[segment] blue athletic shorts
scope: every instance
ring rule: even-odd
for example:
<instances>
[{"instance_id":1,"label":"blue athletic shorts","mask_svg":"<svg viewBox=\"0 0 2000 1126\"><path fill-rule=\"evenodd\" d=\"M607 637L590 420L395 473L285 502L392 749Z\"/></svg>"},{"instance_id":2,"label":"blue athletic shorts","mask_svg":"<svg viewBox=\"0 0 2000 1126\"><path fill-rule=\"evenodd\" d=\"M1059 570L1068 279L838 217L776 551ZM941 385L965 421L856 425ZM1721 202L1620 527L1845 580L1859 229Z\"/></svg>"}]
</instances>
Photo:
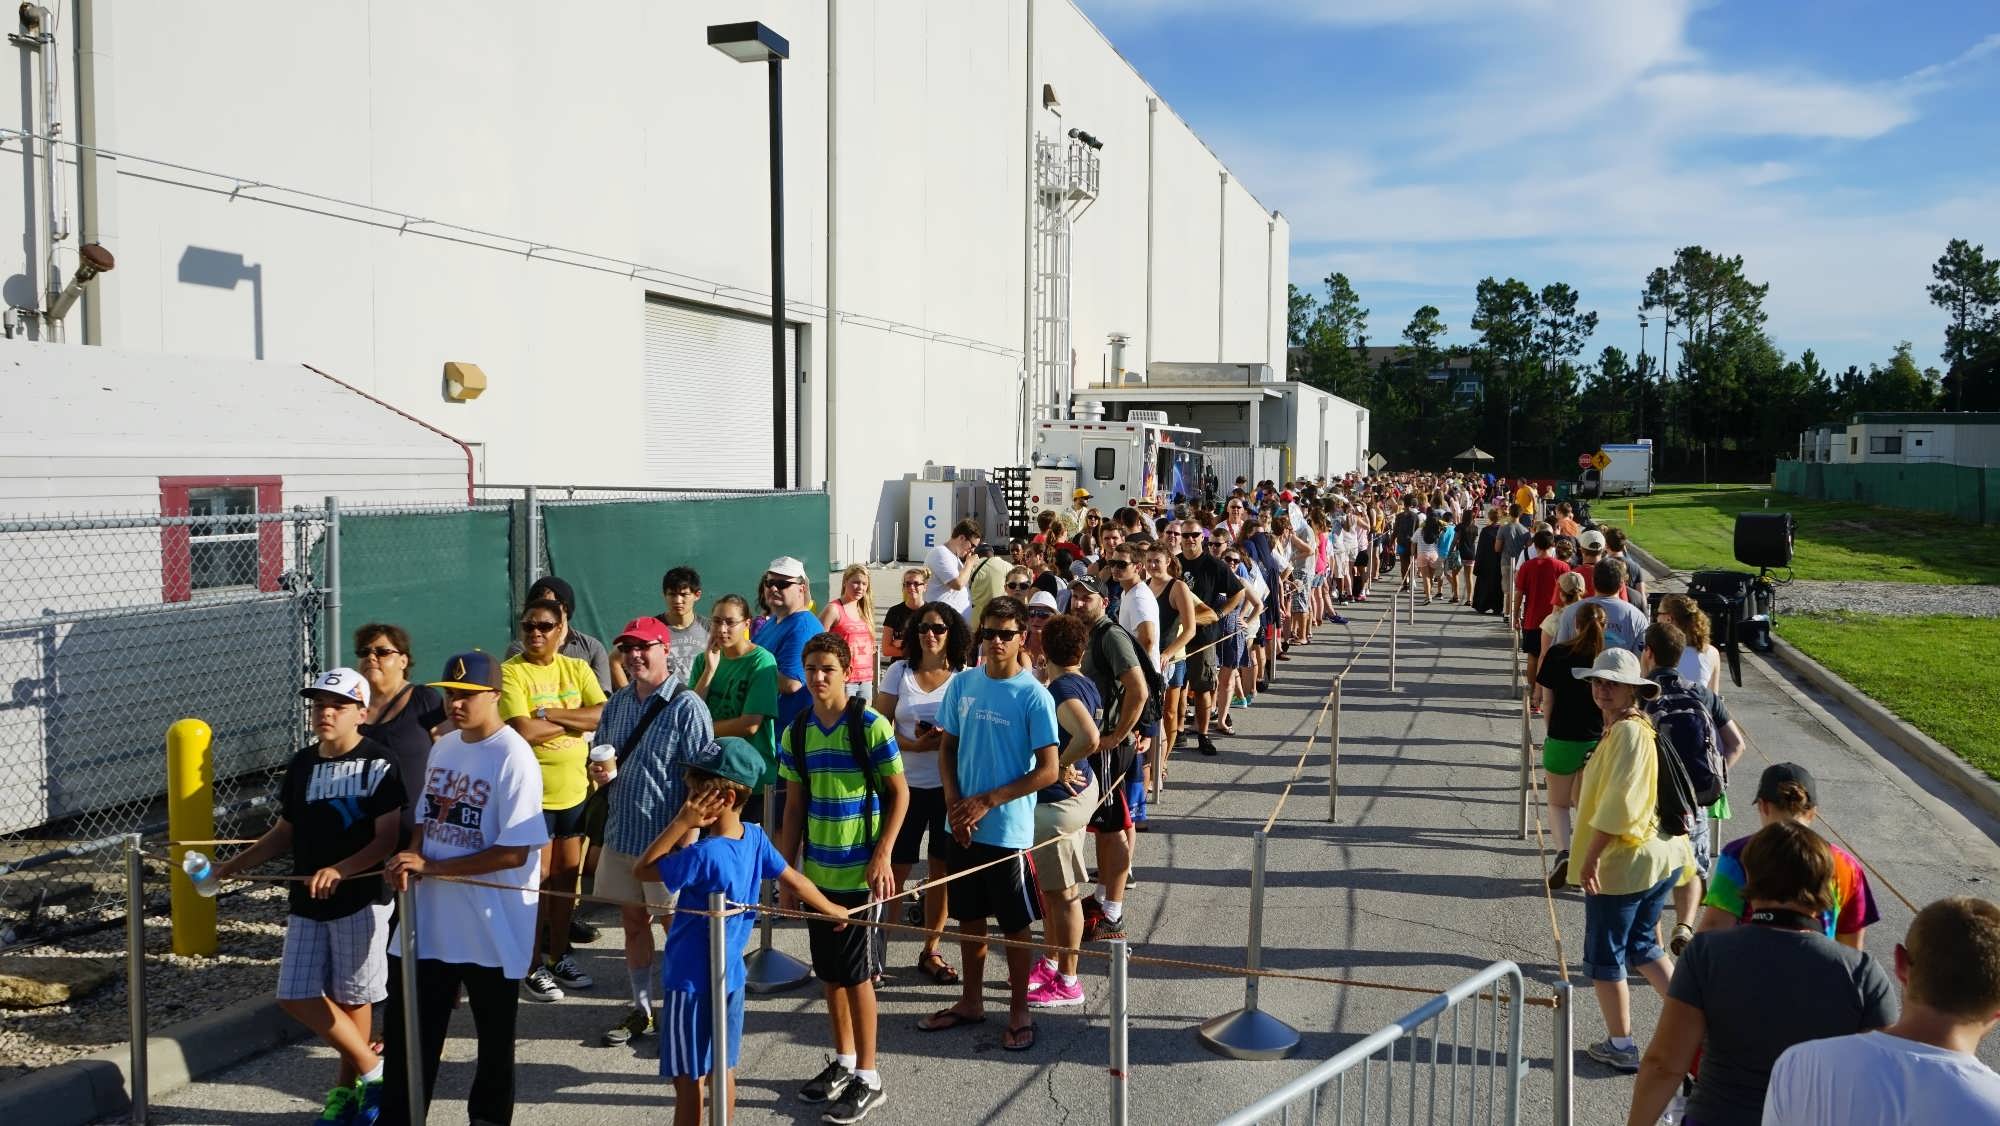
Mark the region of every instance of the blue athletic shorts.
<instances>
[{"instance_id":1,"label":"blue athletic shorts","mask_svg":"<svg viewBox=\"0 0 2000 1126\"><path fill-rule=\"evenodd\" d=\"M1164 679L1166 688L1174 688L1185 687L1187 680L1187 662L1183 660L1176 660L1169 665Z\"/></svg>"},{"instance_id":2,"label":"blue athletic shorts","mask_svg":"<svg viewBox=\"0 0 2000 1126\"><path fill-rule=\"evenodd\" d=\"M702 1078L710 1074L713 1065L712 994L705 990L695 994L667 989L663 994L659 1021L660 1045L659 1066L662 1077ZM728 1066L733 1069L739 1062L744 1016L744 989L738 988L728 997Z\"/></svg>"}]
</instances>

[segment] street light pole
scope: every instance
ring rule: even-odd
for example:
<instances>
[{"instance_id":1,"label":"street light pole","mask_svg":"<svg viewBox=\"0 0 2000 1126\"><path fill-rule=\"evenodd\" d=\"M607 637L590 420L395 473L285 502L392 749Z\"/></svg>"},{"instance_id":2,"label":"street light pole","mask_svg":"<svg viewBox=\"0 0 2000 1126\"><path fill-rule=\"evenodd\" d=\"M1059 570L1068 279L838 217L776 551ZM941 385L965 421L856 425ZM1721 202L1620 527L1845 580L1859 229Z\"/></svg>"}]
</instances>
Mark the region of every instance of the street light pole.
<instances>
[{"instance_id":1,"label":"street light pole","mask_svg":"<svg viewBox=\"0 0 2000 1126\"><path fill-rule=\"evenodd\" d=\"M1637 390L1638 408L1634 439L1644 437L1644 412L1646 392L1646 382L1643 371L1643 362L1637 370ZM1642 332L1641 351L1641 359L1647 356L1646 334L1649 323L1645 308L1641 307L1638 317Z\"/></svg>"},{"instance_id":2,"label":"street light pole","mask_svg":"<svg viewBox=\"0 0 2000 1126\"><path fill-rule=\"evenodd\" d=\"M752 22L708 26L707 43L740 63L765 62L768 68L771 290L772 305L773 487L781 491L790 487L788 471L788 428L785 406L791 375L785 363L786 323L783 198L782 62L789 57L789 43L762 23Z\"/></svg>"}]
</instances>

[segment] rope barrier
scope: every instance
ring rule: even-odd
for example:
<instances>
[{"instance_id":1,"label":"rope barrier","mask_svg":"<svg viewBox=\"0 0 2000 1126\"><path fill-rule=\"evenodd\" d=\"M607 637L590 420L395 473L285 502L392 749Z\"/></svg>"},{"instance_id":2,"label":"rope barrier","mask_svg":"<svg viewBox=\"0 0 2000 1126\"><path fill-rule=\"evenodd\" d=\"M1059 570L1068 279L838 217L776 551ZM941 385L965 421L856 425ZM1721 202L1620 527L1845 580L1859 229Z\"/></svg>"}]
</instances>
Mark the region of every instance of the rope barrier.
<instances>
[{"instance_id":1,"label":"rope barrier","mask_svg":"<svg viewBox=\"0 0 2000 1126\"><path fill-rule=\"evenodd\" d=\"M1920 907L1905 895L1895 884L1848 841L1822 810L1817 810L1815 820L1821 825L1884 887L1913 914L1920 912ZM1767 766L1775 764L1775 760L1763 750L1745 729L1743 732L1745 747L1754 752ZM1720 843L1712 841L1717 855L1720 856Z\"/></svg>"},{"instance_id":2,"label":"rope barrier","mask_svg":"<svg viewBox=\"0 0 2000 1126\"><path fill-rule=\"evenodd\" d=\"M1335 694L1332 689L1323 698L1320 709L1313 722L1313 730L1295 765L1291 776L1280 793L1272 811L1263 826L1263 831L1269 834L1291 793L1302 775L1304 766L1318 740L1324 718L1332 706ZM1388 614L1376 619L1375 627L1351 655L1346 665L1333 679L1336 684L1343 682L1362 654L1371 646L1382 627L1383 622L1395 614L1395 600L1392 596Z\"/></svg>"}]
</instances>

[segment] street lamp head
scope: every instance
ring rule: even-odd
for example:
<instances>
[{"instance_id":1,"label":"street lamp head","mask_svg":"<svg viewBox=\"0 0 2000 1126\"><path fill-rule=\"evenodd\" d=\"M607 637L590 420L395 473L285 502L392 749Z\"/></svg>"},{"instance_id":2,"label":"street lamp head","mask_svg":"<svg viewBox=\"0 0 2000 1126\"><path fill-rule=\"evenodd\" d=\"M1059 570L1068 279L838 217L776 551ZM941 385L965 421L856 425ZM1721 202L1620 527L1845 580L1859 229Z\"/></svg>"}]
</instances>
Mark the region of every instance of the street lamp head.
<instances>
[{"instance_id":1,"label":"street lamp head","mask_svg":"<svg viewBox=\"0 0 2000 1126\"><path fill-rule=\"evenodd\" d=\"M760 22L747 22L708 26L707 31L707 43L739 62L763 62L788 59L790 46L785 39Z\"/></svg>"}]
</instances>

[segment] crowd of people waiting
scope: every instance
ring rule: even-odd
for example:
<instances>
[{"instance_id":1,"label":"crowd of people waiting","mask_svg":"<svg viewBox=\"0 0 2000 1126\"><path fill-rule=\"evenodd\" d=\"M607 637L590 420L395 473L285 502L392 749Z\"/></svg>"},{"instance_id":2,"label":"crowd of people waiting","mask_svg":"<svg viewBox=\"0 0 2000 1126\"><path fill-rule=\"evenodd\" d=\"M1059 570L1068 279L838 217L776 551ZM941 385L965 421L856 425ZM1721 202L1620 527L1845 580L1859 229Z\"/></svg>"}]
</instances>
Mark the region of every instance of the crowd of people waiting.
<instances>
[{"instance_id":1,"label":"crowd of people waiting","mask_svg":"<svg viewBox=\"0 0 2000 1126\"><path fill-rule=\"evenodd\" d=\"M355 665L331 670L304 690L316 737L286 772L273 829L217 869L230 878L291 854L292 890L278 1000L341 1058L323 1121L396 1124L406 1117L402 1059L416 1052L429 1102L452 1008L469 1005L479 1045L468 1110L476 1123L512 1120L517 1002L553 1003L596 985L571 952L598 932L575 912L579 890L616 902L631 1009L600 1041L608 1048L656 1037L679 1123L699 1121L703 1078L720 1052L739 1055L749 915L728 919L728 1044L715 1044L704 921L675 911L718 891L743 904L777 880L782 907L807 910L812 967L826 998L830 1060L796 1092L833 1123L857 1122L887 1100L876 1050L876 995L887 957L881 923L888 902L918 934L914 971L958 996L917 1025L934 1034L985 1023L989 927L1007 938L1005 1051L1036 1047L1035 1012L1082 1005L1076 947L1122 936L1134 854L1187 734L1207 756L1291 657L1377 582L1508 619L1526 659L1558 847L1548 886L1584 892L1584 956L1608 1032L1588 1056L1640 1076L1630 1121L1650 1124L1692 1072L1685 1122L1941 1121L1947 1108L2000 1114L2000 1080L1968 1054L2000 1016L2000 908L1954 899L1927 908L1896 955L1904 1008L1861 938L1877 916L1861 864L1811 831L1818 787L1801 766L1771 766L1756 792L1762 830L1712 853L1710 835L1729 810L1720 786L1746 745L1727 709L1705 612L1682 595L1649 601L1622 538L1529 483L1469 474L1243 482L1215 502L1099 512L1084 488L1021 542L991 546L968 520L901 576L900 599L877 620L867 568L848 567L817 609L802 561L772 559L753 595L721 594L701 616L701 576L685 565L665 572L662 613L633 617L607 645L575 628L576 592L555 576L533 584L504 660L478 650L450 656L437 680L419 682L409 634L386 622L355 631ZM1626 971L1639 971L1668 1002L1644 1057L1633 1039ZM417 995L404 997L397 965L405 945L388 893L415 880ZM1904 1118L1840 1117L1848 1106L1903 1106ZM400 1010L417 1004L421 1042L403 1044ZM958 966L945 951L947 920L956 921Z\"/></svg>"}]
</instances>

